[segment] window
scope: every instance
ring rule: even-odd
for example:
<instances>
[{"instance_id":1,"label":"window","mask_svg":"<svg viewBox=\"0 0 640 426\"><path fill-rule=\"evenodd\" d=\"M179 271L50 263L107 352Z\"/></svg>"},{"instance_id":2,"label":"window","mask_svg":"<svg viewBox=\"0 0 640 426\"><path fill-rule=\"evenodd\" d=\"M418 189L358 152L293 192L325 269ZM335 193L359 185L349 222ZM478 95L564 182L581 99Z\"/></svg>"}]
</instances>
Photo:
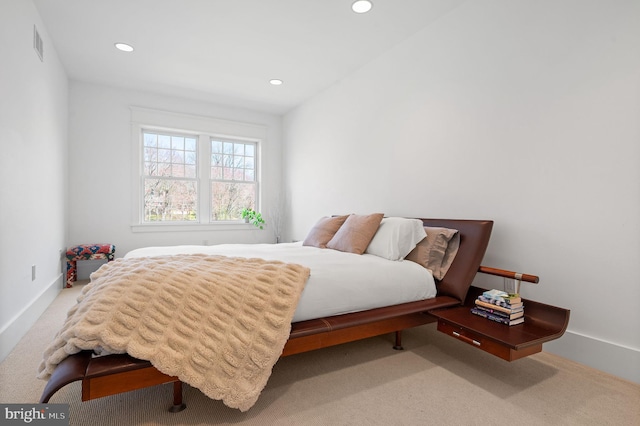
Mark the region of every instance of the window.
<instances>
[{"instance_id":1,"label":"window","mask_svg":"<svg viewBox=\"0 0 640 426\"><path fill-rule=\"evenodd\" d=\"M135 146L134 161L134 176L137 188L134 195L135 208L133 229L137 231L199 229L203 226L239 224L243 208L259 209L259 157L261 137L266 129L261 126L136 108L132 108L132 137Z\"/></svg>"},{"instance_id":2,"label":"window","mask_svg":"<svg viewBox=\"0 0 640 426\"><path fill-rule=\"evenodd\" d=\"M197 140L194 136L143 131L143 160L144 222L189 221L198 221Z\"/></svg>"},{"instance_id":3,"label":"window","mask_svg":"<svg viewBox=\"0 0 640 426\"><path fill-rule=\"evenodd\" d=\"M211 221L240 219L243 208L256 208L257 191L256 176L256 144L229 140L211 139Z\"/></svg>"}]
</instances>

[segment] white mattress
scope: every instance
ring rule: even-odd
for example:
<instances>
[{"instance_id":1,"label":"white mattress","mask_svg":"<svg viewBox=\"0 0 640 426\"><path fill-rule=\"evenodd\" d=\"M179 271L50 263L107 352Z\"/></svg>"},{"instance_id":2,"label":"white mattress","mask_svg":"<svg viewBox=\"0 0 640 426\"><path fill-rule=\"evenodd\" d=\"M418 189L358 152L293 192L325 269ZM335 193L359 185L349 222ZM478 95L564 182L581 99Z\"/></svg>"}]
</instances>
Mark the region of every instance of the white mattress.
<instances>
[{"instance_id":1,"label":"white mattress","mask_svg":"<svg viewBox=\"0 0 640 426\"><path fill-rule=\"evenodd\" d=\"M178 254L200 253L250 258L254 257L300 264L310 268L311 274L303 292L292 322L360 311L435 297L436 288L434 279L428 270L411 261L392 261L370 254L359 255L333 250L304 246L299 242L280 244L226 244L210 246L187 246L149 247L134 250L126 254L125 258Z\"/></svg>"}]
</instances>

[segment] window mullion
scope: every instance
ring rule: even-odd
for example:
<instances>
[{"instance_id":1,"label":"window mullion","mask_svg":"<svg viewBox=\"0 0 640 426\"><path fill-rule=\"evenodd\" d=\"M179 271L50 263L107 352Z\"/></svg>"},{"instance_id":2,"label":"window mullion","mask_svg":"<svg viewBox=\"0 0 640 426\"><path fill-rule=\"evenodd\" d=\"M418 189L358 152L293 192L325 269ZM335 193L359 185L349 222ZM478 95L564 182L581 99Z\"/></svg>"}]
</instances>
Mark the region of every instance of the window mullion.
<instances>
[{"instance_id":1,"label":"window mullion","mask_svg":"<svg viewBox=\"0 0 640 426\"><path fill-rule=\"evenodd\" d=\"M198 180L199 206L198 211L200 219L200 223L211 223L211 189L210 172L211 150L210 137L206 135L200 135L198 142Z\"/></svg>"}]
</instances>

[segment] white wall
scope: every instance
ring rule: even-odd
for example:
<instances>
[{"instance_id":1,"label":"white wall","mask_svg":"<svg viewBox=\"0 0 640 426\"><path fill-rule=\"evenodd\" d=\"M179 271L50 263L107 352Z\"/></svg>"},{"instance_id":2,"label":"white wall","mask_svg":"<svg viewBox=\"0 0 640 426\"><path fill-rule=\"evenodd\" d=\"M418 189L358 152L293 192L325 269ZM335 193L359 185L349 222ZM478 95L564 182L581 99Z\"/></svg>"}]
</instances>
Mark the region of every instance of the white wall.
<instances>
[{"instance_id":1,"label":"white wall","mask_svg":"<svg viewBox=\"0 0 640 426\"><path fill-rule=\"evenodd\" d=\"M466 3L288 114L284 119L286 182L292 217L290 239L302 239L320 215L377 212L403 216L493 219L496 223L484 264L539 275L542 282L522 288L524 297L571 309L568 335L544 348L640 383L639 283L637 264L640 254L640 21L640 1L585 1L521 2L485 0ZM502 285L485 279L483 284Z\"/></svg>"},{"instance_id":2,"label":"white wall","mask_svg":"<svg viewBox=\"0 0 640 426\"><path fill-rule=\"evenodd\" d=\"M69 244L111 243L116 245L116 258L135 248L153 245L202 244L205 240L210 244L234 242L258 243L276 241L269 223L263 231L243 224L242 229L207 231L136 233L132 231L132 196L131 159L132 155L131 120L130 106L133 106L267 126L267 137L262 146L263 164L262 174L263 200L262 211L268 220L282 183L281 178L281 117L242 109L220 106L206 103L73 81L70 85L69 96L69 165L70 181Z\"/></svg>"},{"instance_id":3,"label":"white wall","mask_svg":"<svg viewBox=\"0 0 640 426\"><path fill-rule=\"evenodd\" d=\"M62 271L59 251L65 246L65 220L68 84L66 75L48 35L32 2L24 0L3 0L0 9L0 142L1 149L0 156L0 361L5 357L62 288ZM33 28L35 24L44 42L44 63L39 59L33 48ZM32 281L31 266L36 265L36 278Z\"/></svg>"}]
</instances>

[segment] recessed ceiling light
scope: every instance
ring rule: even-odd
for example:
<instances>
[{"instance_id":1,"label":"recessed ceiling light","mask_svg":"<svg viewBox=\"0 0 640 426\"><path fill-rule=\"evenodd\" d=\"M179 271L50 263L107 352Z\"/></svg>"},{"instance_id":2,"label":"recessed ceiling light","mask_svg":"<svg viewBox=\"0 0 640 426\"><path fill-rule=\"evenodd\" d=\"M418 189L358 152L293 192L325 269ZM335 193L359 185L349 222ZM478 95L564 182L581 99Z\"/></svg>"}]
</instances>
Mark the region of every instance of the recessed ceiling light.
<instances>
[{"instance_id":1,"label":"recessed ceiling light","mask_svg":"<svg viewBox=\"0 0 640 426\"><path fill-rule=\"evenodd\" d=\"M352 10L357 13L365 13L371 10L373 5L371 1L365 0L356 0L352 5Z\"/></svg>"},{"instance_id":2,"label":"recessed ceiling light","mask_svg":"<svg viewBox=\"0 0 640 426\"><path fill-rule=\"evenodd\" d=\"M272 79L268 82L270 82L270 84L278 86L283 84L283 81L279 79Z\"/></svg>"},{"instance_id":3,"label":"recessed ceiling light","mask_svg":"<svg viewBox=\"0 0 640 426\"><path fill-rule=\"evenodd\" d=\"M115 47L120 50L126 52L131 52L135 49L130 45L125 43L115 43Z\"/></svg>"}]
</instances>

